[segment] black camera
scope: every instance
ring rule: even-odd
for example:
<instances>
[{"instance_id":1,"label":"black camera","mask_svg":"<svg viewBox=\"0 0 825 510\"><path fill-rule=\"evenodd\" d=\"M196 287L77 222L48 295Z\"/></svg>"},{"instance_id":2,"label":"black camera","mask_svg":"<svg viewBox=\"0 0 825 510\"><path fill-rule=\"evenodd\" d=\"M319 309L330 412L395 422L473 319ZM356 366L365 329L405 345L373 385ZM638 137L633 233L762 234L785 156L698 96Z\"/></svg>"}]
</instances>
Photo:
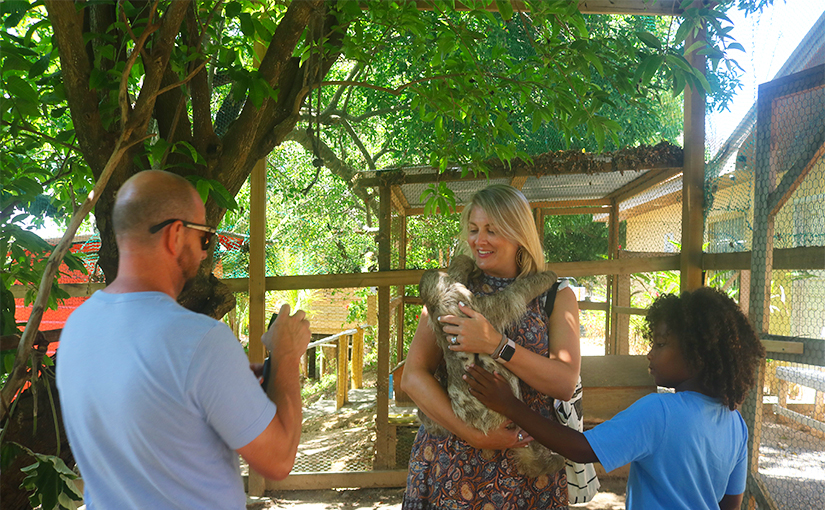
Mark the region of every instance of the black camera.
<instances>
[{"instance_id":1,"label":"black camera","mask_svg":"<svg viewBox=\"0 0 825 510\"><path fill-rule=\"evenodd\" d=\"M263 379L261 385L265 392L267 390L270 374L270 370L271 360L270 362L271 352L269 357L268 355L263 364ZM278 316L278 312L274 312L271 317L267 329L271 328L272 325Z\"/></svg>"}]
</instances>

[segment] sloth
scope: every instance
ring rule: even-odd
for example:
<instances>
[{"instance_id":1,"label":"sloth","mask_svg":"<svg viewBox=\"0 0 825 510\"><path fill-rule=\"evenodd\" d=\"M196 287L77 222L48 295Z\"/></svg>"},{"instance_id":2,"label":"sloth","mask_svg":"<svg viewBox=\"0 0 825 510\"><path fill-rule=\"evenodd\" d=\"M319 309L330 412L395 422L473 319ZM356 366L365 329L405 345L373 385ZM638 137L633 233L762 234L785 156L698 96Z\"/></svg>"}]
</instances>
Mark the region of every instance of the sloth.
<instances>
[{"instance_id":1,"label":"sloth","mask_svg":"<svg viewBox=\"0 0 825 510\"><path fill-rule=\"evenodd\" d=\"M526 312L528 303L551 288L558 276L550 270L518 279L501 291L490 295L474 296L464 284L475 269L474 261L468 256L460 255L455 257L446 272L436 269L426 270L419 283L419 293L429 313L429 324L435 334L437 343L442 350L446 368L446 390L450 398L453 411L462 421L486 433L499 427L507 420L504 416L489 409L469 392L469 387L462 377L471 363L492 372L496 371L509 382L514 395L520 399L519 379L502 365L486 354L451 351L448 340L436 318L446 315L465 316L459 309L459 301L481 313L497 331L503 331L519 322ZM564 467L564 458L533 440L528 447L515 449L514 454L519 471L526 476L533 477L557 472ZM449 435L448 431L433 421L419 410L419 417L427 432L439 436Z\"/></svg>"}]
</instances>

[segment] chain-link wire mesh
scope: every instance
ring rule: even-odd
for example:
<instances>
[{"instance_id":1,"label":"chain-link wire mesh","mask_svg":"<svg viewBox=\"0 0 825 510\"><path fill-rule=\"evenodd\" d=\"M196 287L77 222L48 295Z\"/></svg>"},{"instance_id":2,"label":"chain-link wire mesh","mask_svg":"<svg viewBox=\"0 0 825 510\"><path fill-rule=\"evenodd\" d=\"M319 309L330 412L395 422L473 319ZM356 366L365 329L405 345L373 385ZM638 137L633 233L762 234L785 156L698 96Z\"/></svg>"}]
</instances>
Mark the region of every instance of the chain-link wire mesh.
<instances>
[{"instance_id":1,"label":"chain-link wire mesh","mask_svg":"<svg viewBox=\"0 0 825 510\"><path fill-rule=\"evenodd\" d=\"M808 255L815 248L825 246L825 92L825 68L825 64L773 81L760 87L755 151L745 143L741 163L734 171L737 183L728 187L726 204L747 202L745 182L752 181L754 207L741 213L711 211L708 219L720 218L715 223L726 222L727 234L734 246L750 247L752 251L750 310L755 327L766 334L768 355L764 370L764 382L744 409L753 440L752 453L753 482L748 486L760 509L775 504L777 508L802 509L825 507L825 321L825 263ZM754 153L753 165L748 165L748 156Z\"/></svg>"}]
</instances>

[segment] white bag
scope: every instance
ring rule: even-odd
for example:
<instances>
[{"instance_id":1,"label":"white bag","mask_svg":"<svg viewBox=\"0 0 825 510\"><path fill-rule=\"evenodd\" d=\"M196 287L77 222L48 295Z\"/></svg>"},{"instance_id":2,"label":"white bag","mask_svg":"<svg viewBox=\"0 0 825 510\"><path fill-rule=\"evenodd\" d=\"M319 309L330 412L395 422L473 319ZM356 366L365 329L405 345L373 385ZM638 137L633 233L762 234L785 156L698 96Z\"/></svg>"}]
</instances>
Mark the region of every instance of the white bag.
<instances>
[{"instance_id":1,"label":"white bag","mask_svg":"<svg viewBox=\"0 0 825 510\"><path fill-rule=\"evenodd\" d=\"M598 491L600 484L592 463L578 464L566 458L565 465L568 485L569 503L584 503L590 501ZM583 419L581 398L582 394L581 378L579 377L573 397L568 401L555 400L555 412L560 423L578 431L583 432Z\"/></svg>"}]
</instances>

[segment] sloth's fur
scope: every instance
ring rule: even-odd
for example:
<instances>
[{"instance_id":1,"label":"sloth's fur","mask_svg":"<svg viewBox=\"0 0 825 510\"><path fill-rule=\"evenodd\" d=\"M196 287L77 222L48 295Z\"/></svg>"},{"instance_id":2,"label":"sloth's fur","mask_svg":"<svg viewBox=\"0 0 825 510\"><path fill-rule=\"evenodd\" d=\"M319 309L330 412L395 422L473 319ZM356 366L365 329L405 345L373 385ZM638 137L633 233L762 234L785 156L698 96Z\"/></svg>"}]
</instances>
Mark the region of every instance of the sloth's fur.
<instances>
[{"instance_id":1,"label":"sloth's fur","mask_svg":"<svg viewBox=\"0 0 825 510\"><path fill-rule=\"evenodd\" d=\"M454 413L466 423L486 433L499 427L506 421L505 417L489 409L470 393L468 384L462 378L468 366L473 363L491 372L496 371L508 381L514 394L521 398L518 378L489 355L453 351L448 348L450 344L437 318L444 315L467 316L459 310L459 301L463 303L484 316L496 330L502 332L519 322L526 313L528 303L551 288L558 276L550 270L518 279L501 291L489 295L475 296L464 286L475 267L474 261L469 257L460 254L454 258L447 272L434 269L426 271L422 277L419 286L420 295L429 312L429 322L439 346L443 350L446 369L446 387ZM519 471L526 476L535 477L544 474L553 474L564 467L564 458L534 441L526 448L513 449ZM427 431L437 436L446 436L450 433L419 410L419 416Z\"/></svg>"}]
</instances>

